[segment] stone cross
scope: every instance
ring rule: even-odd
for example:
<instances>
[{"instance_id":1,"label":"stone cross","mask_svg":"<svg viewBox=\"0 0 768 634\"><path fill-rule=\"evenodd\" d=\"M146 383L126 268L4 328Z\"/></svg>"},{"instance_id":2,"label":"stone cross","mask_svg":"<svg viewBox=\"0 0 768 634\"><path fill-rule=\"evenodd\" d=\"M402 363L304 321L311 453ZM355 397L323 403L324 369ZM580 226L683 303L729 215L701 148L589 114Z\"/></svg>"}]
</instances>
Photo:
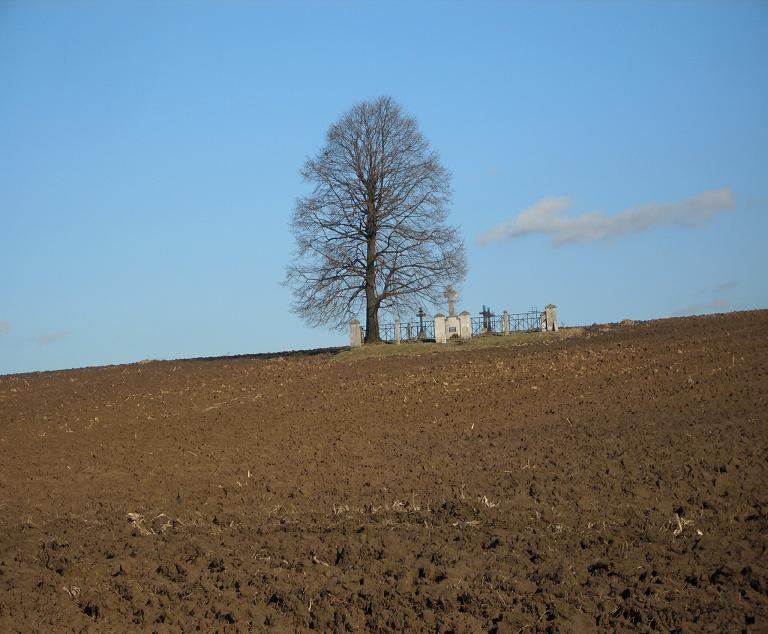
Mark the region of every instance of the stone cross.
<instances>
[{"instance_id":1,"label":"stone cross","mask_svg":"<svg viewBox=\"0 0 768 634\"><path fill-rule=\"evenodd\" d=\"M449 285L444 292L444 296L448 303L448 310L449 316L455 316L455 305L457 300L459 296L458 292L453 289L452 285Z\"/></svg>"},{"instance_id":2,"label":"stone cross","mask_svg":"<svg viewBox=\"0 0 768 634\"><path fill-rule=\"evenodd\" d=\"M419 318L419 329L417 337L420 339L426 338L426 335L423 324L423 319L426 315L425 311L420 307L417 315Z\"/></svg>"},{"instance_id":3,"label":"stone cross","mask_svg":"<svg viewBox=\"0 0 768 634\"><path fill-rule=\"evenodd\" d=\"M492 326L491 319L494 315L489 307L483 305L483 309L480 314L483 318L483 327L486 331L490 332L492 330Z\"/></svg>"}]
</instances>

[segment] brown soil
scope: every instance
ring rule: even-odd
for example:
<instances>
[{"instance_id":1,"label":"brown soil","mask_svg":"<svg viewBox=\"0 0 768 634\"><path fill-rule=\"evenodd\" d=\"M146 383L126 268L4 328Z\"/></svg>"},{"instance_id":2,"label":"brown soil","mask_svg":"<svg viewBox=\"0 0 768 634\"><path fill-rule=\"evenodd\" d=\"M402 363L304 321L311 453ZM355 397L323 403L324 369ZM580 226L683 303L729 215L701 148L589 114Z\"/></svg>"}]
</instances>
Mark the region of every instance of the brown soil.
<instances>
[{"instance_id":1,"label":"brown soil","mask_svg":"<svg viewBox=\"0 0 768 634\"><path fill-rule=\"evenodd\" d=\"M370 358L348 352L165 362L0 377L0 631L259 631L264 630L490 632L547 631L768 631L768 433L768 310L723 315L592 327L573 337L539 337L527 345L459 348L452 353Z\"/></svg>"}]
</instances>

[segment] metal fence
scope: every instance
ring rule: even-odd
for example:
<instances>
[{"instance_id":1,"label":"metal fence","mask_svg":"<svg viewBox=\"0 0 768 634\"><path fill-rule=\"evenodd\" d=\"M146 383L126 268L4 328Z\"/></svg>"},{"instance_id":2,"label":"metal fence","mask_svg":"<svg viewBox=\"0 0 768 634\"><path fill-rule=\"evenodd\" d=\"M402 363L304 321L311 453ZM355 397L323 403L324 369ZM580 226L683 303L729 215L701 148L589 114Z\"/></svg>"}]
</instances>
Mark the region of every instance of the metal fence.
<instances>
[{"instance_id":1,"label":"metal fence","mask_svg":"<svg viewBox=\"0 0 768 634\"><path fill-rule=\"evenodd\" d=\"M406 322L401 322L400 329L400 336L403 341L423 340L434 340L435 336L434 329L434 319L430 318L423 321L420 328L419 320L415 320Z\"/></svg>"},{"instance_id":2,"label":"metal fence","mask_svg":"<svg viewBox=\"0 0 768 634\"><path fill-rule=\"evenodd\" d=\"M504 334L503 315L487 314L477 317L471 317L471 324L472 336L476 336L484 334ZM541 326L541 318L540 313L537 309L533 309L527 312L508 315L509 321L509 332L523 332L540 330Z\"/></svg>"},{"instance_id":3,"label":"metal fence","mask_svg":"<svg viewBox=\"0 0 768 634\"><path fill-rule=\"evenodd\" d=\"M533 331L541 329L541 315L538 309L532 309L531 311L523 313L509 315L509 326L510 332L515 331Z\"/></svg>"},{"instance_id":4,"label":"metal fence","mask_svg":"<svg viewBox=\"0 0 768 634\"><path fill-rule=\"evenodd\" d=\"M483 334L503 333L503 328L502 317L497 315L489 315L491 316L471 317L471 328L472 336L477 336Z\"/></svg>"},{"instance_id":5,"label":"metal fence","mask_svg":"<svg viewBox=\"0 0 768 634\"><path fill-rule=\"evenodd\" d=\"M421 326L419 320L406 321L400 323L400 337L401 341L434 341L435 337L435 326L433 317L422 320ZM380 339L385 342L395 342L395 323L384 323L379 325L379 331ZM365 326L361 326L362 336L364 342L366 335L366 330Z\"/></svg>"},{"instance_id":6,"label":"metal fence","mask_svg":"<svg viewBox=\"0 0 768 634\"><path fill-rule=\"evenodd\" d=\"M400 341L435 341L435 324L433 318L427 317L420 323L418 319L400 322ZM481 316L471 317L471 336L477 336L487 334L504 334L503 316L491 313L484 310ZM519 332L538 331L541 327L541 315L537 308L527 312L508 315L509 321L509 332ZM379 326L380 339L385 342L395 342L395 323L384 323ZM361 326L363 341L366 336L366 326Z\"/></svg>"}]
</instances>

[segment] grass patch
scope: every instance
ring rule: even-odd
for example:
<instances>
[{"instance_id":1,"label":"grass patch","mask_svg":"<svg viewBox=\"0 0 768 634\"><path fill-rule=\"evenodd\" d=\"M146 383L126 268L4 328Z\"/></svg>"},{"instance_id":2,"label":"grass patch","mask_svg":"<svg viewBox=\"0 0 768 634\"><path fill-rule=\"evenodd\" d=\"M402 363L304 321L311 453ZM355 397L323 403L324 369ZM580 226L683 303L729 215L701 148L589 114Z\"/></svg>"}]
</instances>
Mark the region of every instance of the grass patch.
<instances>
[{"instance_id":1,"label":"grass patch","mask_svg":"<svg viewBox=\"0 0 768 634\"><path fill-rule=\"evenodd\" d=\"M404 342L400 344L389 343L365 344L359 348L350 348L342 351L334 356L334 360L343 361L400 356L414 356L424 354L438 354L494 348L527 345L546 341L557 340L573 336L581 332L582 328L567 328L556 332L514 332L507 335L485 335L473 337L469 340L451 339L445 344L438 344L431 342Z\"/></svg>"}]
</instances>

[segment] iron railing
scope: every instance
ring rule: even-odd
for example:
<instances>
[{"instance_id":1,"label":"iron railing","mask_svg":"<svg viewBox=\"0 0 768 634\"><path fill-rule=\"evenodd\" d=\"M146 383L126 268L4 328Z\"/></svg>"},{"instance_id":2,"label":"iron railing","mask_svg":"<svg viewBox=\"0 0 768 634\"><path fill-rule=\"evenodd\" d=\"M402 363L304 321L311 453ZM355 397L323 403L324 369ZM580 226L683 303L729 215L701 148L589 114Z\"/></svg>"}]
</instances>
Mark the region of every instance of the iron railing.
<instances>
[{"instance_id":1,"label":"iron railing","mask_svg":"<svg viewBox=\"0 0 768 634\"><path fill-rule=\"evenodd\" d=\"M400 329L400 336L403 341L427 340L435 338L434 329L434 320L430 318L422 321L421 326L418 320L405 322L401 322Z\"/></svg>"},{"instance_id":2,"label":"iron railing","mask_svg":"<svg viewBox=\"0 0 768 634\"><path fill-rule=\"evenodd\" d=\"M523 332L540 330L541 319L540 313L537 309L533 309L525 313L509 314L509 332ZM471 317L471 322L472 336L476 336L484 334L504 334L503 317L500 315L492 314L488 316Z\"/></svg>"},{"instance_id":3,"label":"iron railing","mask_svg":"<svg viewBox=\"0 0 768 634\"><path fill-rule=\"evenodd\" d=\"M525 313L513 314L509 314L509 326L510 332L515 331L531 331L540 330L541 326L541 319L540 312L536 309Z\"/></svg>"},{"instance_id":4,"label":"iron railing","mask_svg":"<svg viewBox=\"0 0 768 634\"><path fill-rule=\"evenodd\" d=\"M400 322L400 340L404 341L435 340L435 326L433 318L425 318L420 325L419 319ZM509 314L509 332L521 332L538 331L541 327L541 314L536 308L523 313ZM487 334L504 334L503 315L490 314L482 316L471 317L471 332L472 336ZM395 342L395 323L384 323L379 326L380 339L385 342ZM366 327L361 325L362 336L364 341L366 336Z\"/></svg>"},{"instance_id":5,"label":"iron railing","mask_svg":"<svg viewBox=\"0 0 768 634\"><path fill-rule=\"evenodd\" d=\"M400 324L400 337L401 341L408 341L431 340L435 340L435 328L434 319L431 318L422 320L421 327L418 320L407 321ZM379 325L379 335L381 340L385 342L395 342L395 323L384 323ZM362 339L365 340L366 334L366 326L361 326Z\"/></svg>"}]
</instances>

